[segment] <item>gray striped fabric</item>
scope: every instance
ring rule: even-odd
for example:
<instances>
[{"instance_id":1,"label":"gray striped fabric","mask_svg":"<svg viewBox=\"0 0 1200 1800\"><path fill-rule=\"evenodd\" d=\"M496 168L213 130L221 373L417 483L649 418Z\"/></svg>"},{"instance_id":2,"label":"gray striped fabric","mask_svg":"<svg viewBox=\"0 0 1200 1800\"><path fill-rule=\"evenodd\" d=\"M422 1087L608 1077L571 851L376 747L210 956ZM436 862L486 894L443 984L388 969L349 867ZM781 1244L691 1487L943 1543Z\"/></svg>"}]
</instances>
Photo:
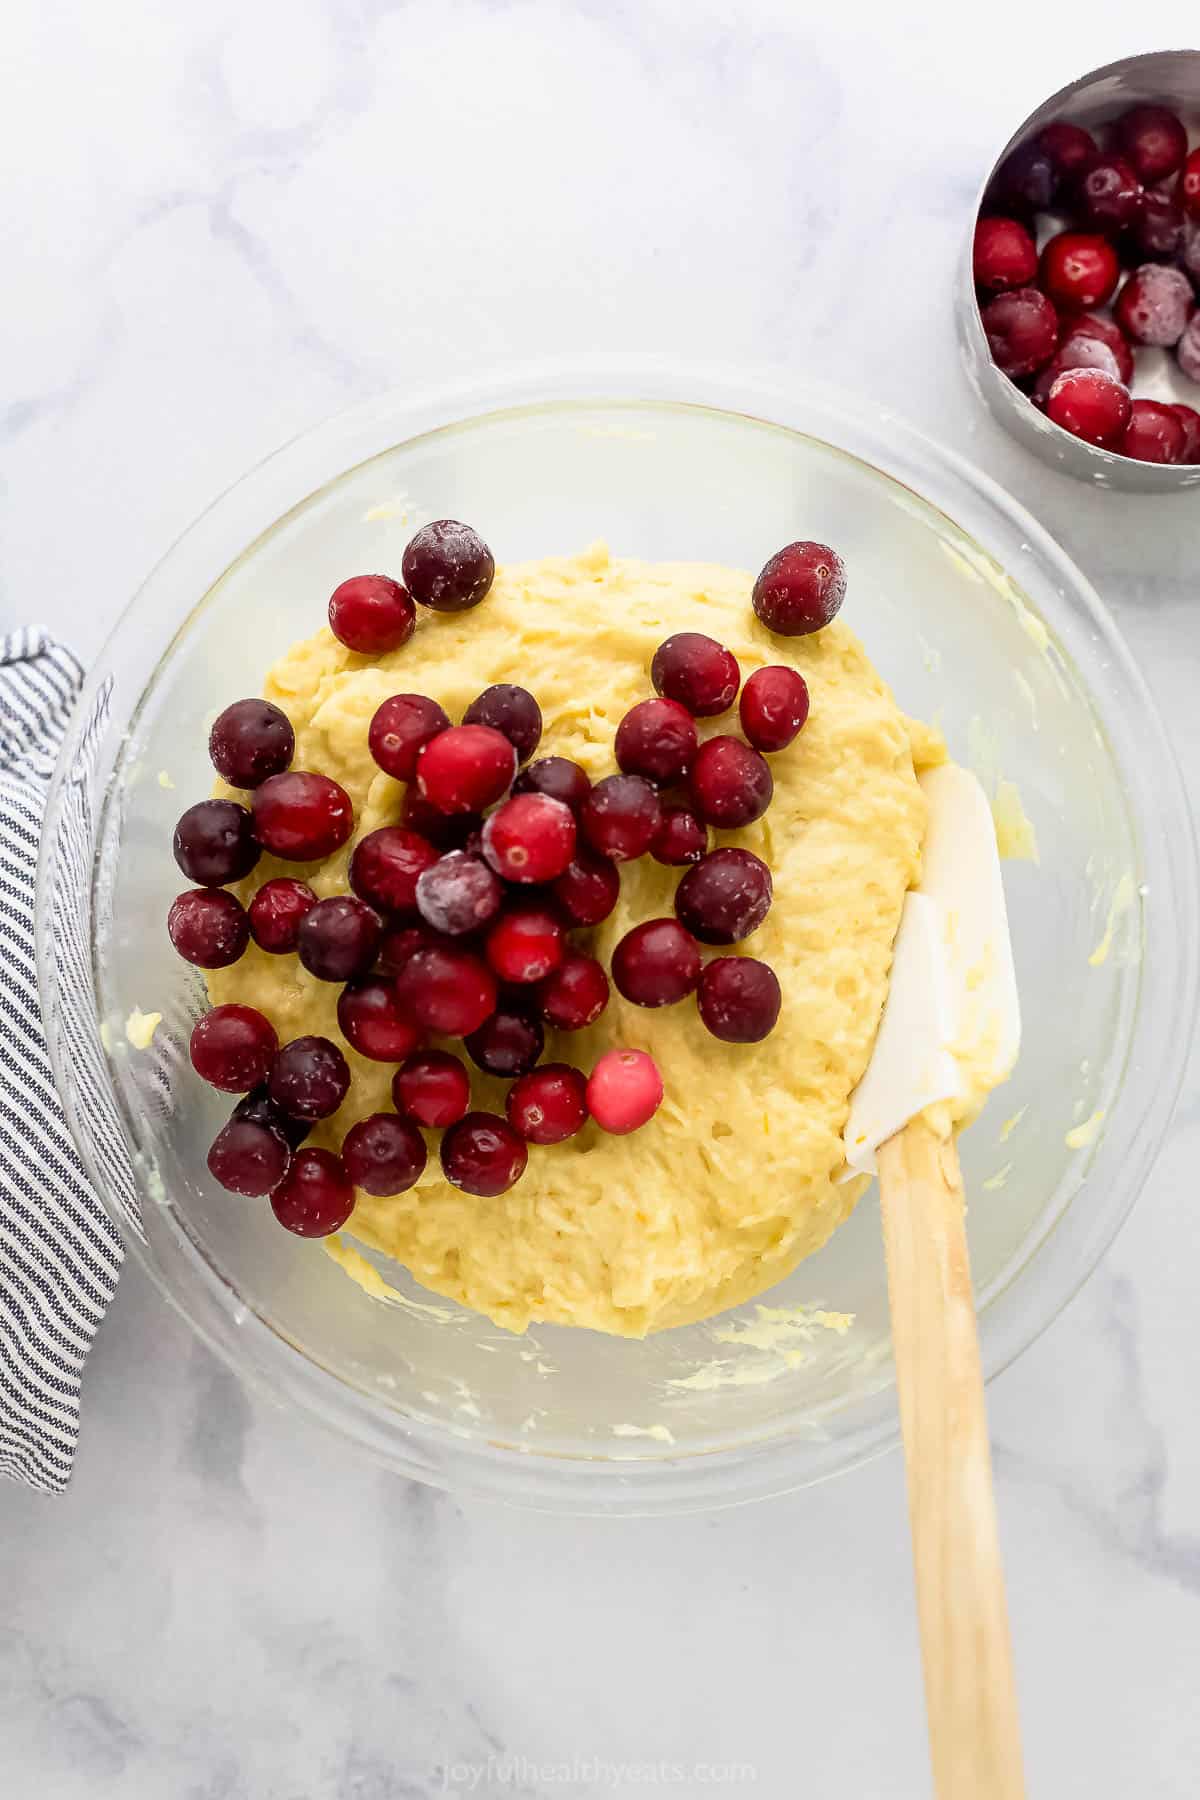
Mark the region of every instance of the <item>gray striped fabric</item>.
<instances>
[{"instance_id":1,"label":"gray striped fabric","mask_svg":"<svg viewBox=\"0 0 1200 1800\"><path fill-rule=\"evenodd\" d=\"M34 937L35 876L43 812L57 751L83 675L75 658L35 626L0 638L0 1472L46 1491L61 1491L69 1477L78 1432L81 1368L114 1290L122 1258L118 1233L86 1181L57 1097L47 1056L36 983Z\"/></svg>"}]
</instances>

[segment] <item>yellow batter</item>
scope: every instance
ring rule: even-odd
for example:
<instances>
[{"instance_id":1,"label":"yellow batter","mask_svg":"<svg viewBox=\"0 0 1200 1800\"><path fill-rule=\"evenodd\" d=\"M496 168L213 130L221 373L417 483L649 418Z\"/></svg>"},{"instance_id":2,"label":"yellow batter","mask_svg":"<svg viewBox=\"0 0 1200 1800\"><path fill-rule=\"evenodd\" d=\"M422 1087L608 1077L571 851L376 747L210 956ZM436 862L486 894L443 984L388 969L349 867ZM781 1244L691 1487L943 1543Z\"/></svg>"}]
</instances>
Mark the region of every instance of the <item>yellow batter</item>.
<instances>
[{"instance_id":1,"label":"yellow batter","mask_svg":"<svg viewBox=\"0 0 1200 1800\"><path fill-rule=\"evenodd\" d=\"M442 1178L432 1135L428 1170L412 1191L390 1199L360 1195L348 1229L359 1241L399 1260L420 1282L516 1331L542 1319L634 1336L713 1315L769 1287L822 1245L851 1209L864 1183L837 1184L848 1098L866 1065L884 1000L893 942L906 889L918 879L925 806L914 770L943 759L937 735L903 717L851 630L839 621L812 638L779 640L757 622L750 605L751 576L719 567L615 561L601 544L582 554L500 569L485 603L462 616L422 613L413 640L377 662L348 652L325 627L274 665L263 691L291 717L298 738L294 765L333 775L353 797L357 837L398 818L403 789L373 764L366 736L374 710L392 692L417 691L436 697L454 720L486 685L516 681L536 693L546 724L538 754L573 757L596 779L614 771L613 734L625 711L652 692L648 670L655 647L675 631L702 630L732 648L745 676L767 663L792 662L810 684L811 717L794 745L771 758L776 794L767 815L749 828L717 838L752 848L773 869L775 901L764 925L740 949L769 961L780 978L784 1004L776 1030L758 1045L725 1045L703 1030L693 1001L650 1012L614 996L598 1023L583 1034L549 1034L545 1056L589 1067L616 1042L649 1050L662 1069L666 1099L652 1123L630 1137L609 1137L591 1125L562 1146L531 1148L527 1174L504 1196L487 1200L459 1192ZM341 1044L354 1073L348 1101L310 1140L335 1146L356 1118L390 1107L392 1066L365 1061L343 1042L336 1023L337 986L313 979L293 956L268 956L252 945L239 963L208 976L213 1003L237 1000L262 1009L284 1039L317 1032ZM616 912L590 935L603 962L631 924L670 913L678 874L647 857L625 868ZM350 846L305 876L321 897L343 891ZM473 1070L474 1105L502 1112L505 1084ZM244 889L296 868L265 857ZM701 723L702 736L738 729L734 713Z\"/></svg>"}]
</instances>

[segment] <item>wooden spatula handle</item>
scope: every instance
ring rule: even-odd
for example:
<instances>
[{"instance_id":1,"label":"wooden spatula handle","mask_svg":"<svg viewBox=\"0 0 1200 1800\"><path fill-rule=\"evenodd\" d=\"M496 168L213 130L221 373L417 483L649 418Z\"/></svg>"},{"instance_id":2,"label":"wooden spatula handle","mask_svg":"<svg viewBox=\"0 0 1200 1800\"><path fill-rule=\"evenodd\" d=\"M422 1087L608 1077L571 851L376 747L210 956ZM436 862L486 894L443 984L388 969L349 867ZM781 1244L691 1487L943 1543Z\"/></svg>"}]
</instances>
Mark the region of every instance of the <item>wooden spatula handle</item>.
<instances>
[{"instance_id":1,"label":"wooden spatula handle","mask_svg":"<svg viewBox=\"0 0 1200 1800\"><path fill-rule=\"evenodd\" d=\"M1019 1800L1024 1793L1019 1726L965 1226L964 1196L955 1144L918 1118L878 1150L878 1165L901 1420L906 1454L910 1514L932 1764L938 1800Z\"/></svg>"}]
</instances>

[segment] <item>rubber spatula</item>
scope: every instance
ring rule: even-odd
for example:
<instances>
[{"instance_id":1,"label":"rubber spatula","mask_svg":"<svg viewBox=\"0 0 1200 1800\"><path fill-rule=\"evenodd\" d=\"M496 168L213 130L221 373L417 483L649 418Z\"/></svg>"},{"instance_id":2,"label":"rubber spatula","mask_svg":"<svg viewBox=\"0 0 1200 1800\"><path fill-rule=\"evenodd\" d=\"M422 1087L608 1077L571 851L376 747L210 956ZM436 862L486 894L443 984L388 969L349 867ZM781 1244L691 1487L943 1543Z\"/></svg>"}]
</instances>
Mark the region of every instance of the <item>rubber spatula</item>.
<instances>
[{"instance_id":1,"label":"rubber spatula","mask_svg":"<svg viewBox=\"0 0 1200 1800\"><path fill-rule=\"evenodd\" d=\"M986 796L973 774L947 764L920 777L929 808L921 882L906 898L896 942L889 991L871 1061L853 1097L844 1141L851 1171L878 1171L908 1491L932 1766L938 1800L1016 1800L1024 1793L1019 1728L965 1223L965 1201L951 1120L1009 1074L1019 1047L1019 1009L994 825Z\"/></svg>"}]
</instances>

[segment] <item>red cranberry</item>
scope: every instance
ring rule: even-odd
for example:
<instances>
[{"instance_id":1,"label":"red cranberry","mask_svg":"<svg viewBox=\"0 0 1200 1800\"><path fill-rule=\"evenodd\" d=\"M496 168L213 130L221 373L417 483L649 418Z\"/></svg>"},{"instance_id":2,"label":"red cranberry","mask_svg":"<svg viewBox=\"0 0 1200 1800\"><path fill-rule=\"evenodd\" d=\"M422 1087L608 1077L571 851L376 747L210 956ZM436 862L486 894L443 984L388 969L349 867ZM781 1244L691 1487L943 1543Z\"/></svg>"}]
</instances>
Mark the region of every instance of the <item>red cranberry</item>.
<instances>
[{"instance_id":1,"label":"red cranberry","mask_svg":"<svg viewBox=\"0 0 1200 1800\"><path fill-rule=\"evenodd\" d=\"M395 981L401 1003L414 1020L429 1031L450 1036L465 1036L479 1027L496 1006L496 983L484 960L458 947L430 946L409 956Z\"/></svg>"},{"instance_id":2,"label":"red cranberry","mask_svg":"<svg viewBox=\"0 0 1200 1800\"><path fill-rule=\"evenodd\" d=\"M1127 111L1117 122L1116 132L1121 146L1137 174L1144 183L1161 181L1178 170L1187 155L1188 143L1186 130L1177 115L1162 105L1140 104Z\"/></svg>"},{"instance_id":3,"label":"red cranberry","mask_svg":"<svg viewBox=\"0 0 1200 1800\"><path fill-rule=\"evenodd\" d=\"M694 809L700 818L722 830L736 829L752 823L763 815L771 801L774 785L770 769L760 752L733 737L717 737L700 747L688 782Z\"/></svg>"},{"instance_id":4,"label":"red cranberry","mask_svg":"<svg viewBox=\"0 0 1200 1800\"><path fill-rule=\"evenodd\" d=\"M753 587L752 600L754 613L769 630L785 636L809 635L827 626L842 607L846 591L846 572L841 557L827 545L800 540L779 551L766 562Z\"/></svg>"},{"instance_id":5,"label":"red cranberry","mask_svg":"<svg viewBox=\"0 0 1200 1800\"><path fill-rule=\"evenodd\" d=\"M807 685L803 677L794 669L784 666L768 666L753 673L744 685L740 701L740 720L745 736L756 750L767 753L780 751L792 743L806 722L810 703Z\"/></svg>"},{"instance_id":6,"label":"red cranberry","mask_svg":"<svg viewBox=\"0 0 1200 1800\"><path fill-rule=\"evenodd\" d=\"M192 806L183 813L175 828L173 846L175 861L188 879L200 886L220 886L240 880L254 868L261 854L250 811L231 800L211 799Z\"/></svg>"},{"instance_id":7,"label":"red cranberry","mask_svg":"<svg viewBox=\"0 0 1200 1800\"><path fill-rule=\"evenodd\" d=\"M442 707L425 696L405 693L394 695L383 702L373 716L368 735L369 748L375 761L384 772L401 781L411 781L415 774L417 756L424 745L441 732L449 728L450 720Z\"/></svg>"},{"instance_id":8,"label":"red cranberry","mask_svg":"<svg viewBox=\"0 0 1200 1800\"><path fill-rule=\"evenodd\" d=\"M674 903L681 923L704 944L728 945L747 937L761 925L772 903L773 885L770 871L764 862L748 850L728 846L713 852L681 878Z\"/></svg>"},{"instance_id":9,"label":"red cranberry","mask_svg":"<svg viewBox=\"0 0 1200 1800\"><path fill-rule=\"evenodd\" d=\"M232 1118L265 1125L282 1135L290 1150L294 1151L305 1141L313 1128L311 1123L290 1117L270 1099L268 1086L264 1082L240 1100L233 1110Z\"/></svg>"},{"instance_id":10,"label":"red cranberry","mask_svg":"<svg viewBox=\"0 0 1200 1800\"><path fill-rule=\"evenodd\" d=\"M569 948L560 965L541 984L538 990L538 999L543 1019L556 1029L567 1031L583 1029L596 1022L609 1002L609 983L603 968L597 959Z\"/></svg>"},{"instance_id":11,"label":"red cranberry","mask_svg":"<svg viewBox=\"0 0 1200 1800\"><path fill-rule=\"evenodd\" d=\"M484 725L498 731L512 743L520 763L526 763L533 754L541 738L543 726L542 714L535 697L524 688L514 684L497 684L485 689L467 709L463 716L463 724Z\"/></svg>"},{"instance_id":12,"label":"red cranberry","mask_svg":"<svg viewBox=\"0 0 1200 1800\"><path fill-rule=\"evenodd\" d=\"M194 889L179 895L173 903L168 914L168 932L176 952L191 964L208 969L225 967L238 960L245 950L250 936L249 923L244 909L235 896L219 889Z\"/></svg>"},{"instance_id":13,"label":"red cranberry","mask_svg":"<svg viewBox=\"0 0 1200 1800\"><path fill-rule=\"evenodd\" d=\"M507 737L489 726L464 725L444 731L421 750L417 760L417 783L419 795L444 813L453 815L476 813L500 798L511 785L517 765L516 751Z\"/></svg>"},{"instance_id":14,"label":"red cranberry","mask_svg":"<svg viewBox=\"0 0 1200 1800\"><path fill-rule=\"evenodd\" d=\"M1058 191L1060 179L1058 162L1038 141L1032 140L1017 147L1002 163L990 187L988 201L989 210L1009 211L1025 217L1052 210Z\"/></svg>"},{"instance_id":15,"label":"red cranberry","mask_svg":"<svg viewBox=\"0 0 1200 1800\"><path fill-rule=\"evenodd\" d=\"M1179 367L1186 378L1200 384L1200 313L1192 318L1176 346L1176 355Z\"/></svg>"},{"instance_id":16,"label":"red cranberry","mask_svg":"<svg viewBox=\"0 0 1200 1800\"><path fill-rule=\"evenodd\" d=\"M414 916L417 909L417 888L420 877L439 862L438 851L423 836L402 826L384 826L368 834L356 845L349 864L348 879L354 894L376 910L399 917Z\"/></svg>"},{"instance_id":17,"label":"red cranberry","mask_svg":"<svg viewBox=\"0 0 1200 1800\"><path fill-rule=\"evenodd\" d=\"M1183 427L1185 440L1182 454L1178 461L1190 464L1200 462L1200 412L1187 405L1175 403L1170 405L1170 409Z\"/></svg>"},{"instance_id":18,"label":"red cranberry","mask_svg":"<svg viewBox=\"0 0 1200 1800\"><path fill-rule=\"evenodd\" d=\"M340 1107L350 1086L350 1070L340 1049L328 1039L318 1036L302 1036L284 1045L275 1057L268 1079L268 1091L271 1101L291 1117L314 1120L329 1116Z\"/></svg>"},{"instance_id":19,"label":"red cranberry","mask_svg":"<svg viewBox=\"0 0 1200 1800\"><path fill-rule=\"evenodd\" d=\"M580 822L584 836L593 850L615 862L634 860L649 850L661 822L661 805L655 788L641 776L621 774L604 778L593 787L581 811Z\"/></svg>"},{"instance_id":20,"label":"red cranberry","mask_svg":"<svg viewBox=\"0 0 1200 1800\"><path fill-rule=\"evenodd\" d=\"M344 987L338 999L337 1014L339 1028L349 1044L361 1055L372 1061L399 1063L419 1045L423 1034L402 1009L393 981L386 978L373 977L360 980Z\"/></svg>"},{"instance_id":21,"label":"red cranberry","mask_svg":"<svg viewBox=\"0 0 1200 1800\"><path fill-rule=\"evenodd\" d=\"M573 926L588 927L599 923L614 911L620 892L620 875L617 866L606 858L593 856L582 850L552 885L552 893Z\"/></svg>"},{"instance_id":22,"label":"red cranberry","mask_svg":"<svg viewBox=\"0 0 1200 1800\"><path fill-rule=\"evenodd\" d=\"M506 1099L506 1111L509 1123L526 1141L541 1145L550 1145L564 1141L577 1133L588 1118L586 1079L578 1069L563 1063L547 1063L529 1072L515 1082Z\"/></svg>"},{"instance_id":23,"label":"red cranberry","mask_svg":"<svg viewBox=\"0 0 1200 1800\"><path fill-rule=\"evenodd\" d=\"M291 770L269 778L255 792L253 802L254 828L263 847L280 859L307 862L326 858L343 846L353 831L354 817L350 797L336 781L315 772Z\"/></svg>"},{"instance_id":24,"label":"red cranberry","mask_svg":"<svg viewBox=\"0 0 1200 1800\"><path fill-rule=\"evenodd\" d=\"M1187 157L1184 163L1178 191L1181 203L1186 214L1193 219L1200 219L1200 147L1196 147Z\"/></svg>"},{"instance_id":25,"label":"red cranberry","mask_svg":"<svg viewBox=\"0 0 1200 1800\"><path fill-rule=\"evenodd\" d=\"M1058 320L1052 303L1036 289L1026 288L997 296L982 309L981 319L993 359L1002 372L1013 378L1034 374L1053 354L1058 342Z\"/></svg>"},{"instance_id":26,"label":"red cranberry","mask_svg":"<svg viewBox=\"0 0 1200 1800\"><path fill-rule=\"evenodd\" d=\"M495 1197L505 1192L519 1180L527 1165L527 1153L523 1139L503 1118L486 1112L472 1112L448 1129L441 1142L441 1163L446 1180L462 1191L484 1197Z\"/></svg>"},{"instance_id":27,"label":"red cranberry","mask_svg":"<svg viewBox=\"0 0 1200 1800\"><path fill-rule=\"evenodd\" d=\"M209 756L217 771L231 786L241 789L256 789L264 780L287 769L294 752L294 732L290 722L280 708L262 699L250 698L233 703L219 715L212 728L209 739Z\"/></svg>"},{"instance_id":28,"label":"red cranberry","mask_svg":"<svg viewBox=\"0 0 1200 1800\"><path fill-rule=\"evenodd\" d=\"M735 1043L757 1043L774 1029L781 1007L781 988L775 972L767 964L752 958L731 956L714 959L704 969L699 985L698 1002L701 1019L711 1034L724 1041Z\"/></svg>"},{"instance_id":29,"label":"red cranberry","mask_svg":"<svg viewBox=\"0 0 1200 1800\"><path fill-rule=\"evenodd\" d=\"M283 1135L268 1125L234 1117L222 1128L210 1148L207 1158L208 1169L221 1186L232 1192L247 1196L260 1196L271 1192L286 1175L292 1153Z\"/></svg>"},{"instance_id":30,"label":"red cranberry","mask_svg":"<svg viewBox=\"0 0 1200 1800\"><path fill-rule=\"evenodd\" d=\"M660 826L651 846L651 853L655 860L667 866L683 866L697 863L708 849L709 836L707 826L686 807L664 808Z\"/></svg>"},{"instance_id":31,"label":"red cranberry","mask_svg":"<svg viewBox=\"0 0 1200 1800\"><path fill-rule=\"evenodd\" d=\"M436 931L448 936L459 936L486 928L499 915L504 899L504 886L483 860L460 849L448 853L421 874L416 887L417 906L423 920Z\"/></svg>"},{"instance_id":32,"label":"red cranberry","mask_svg":"<svg viewBox=\"0 0 1200 1800\"><path fill-rule=\"evenodd\" d=\"M429 947L443 941L438 934L422 922L414 925L396 925L386 929L380 943L376 965L379 973L388 977L396 977L410 956L420 949Z\"/></svg>"},{"instance_id":33,"label":"red cranberry","mask_svg":"<svg viewBox=\"0 0 1200 1800\"><path fill-rule=\"evenodd\" d=\"M346 1135L340 1150L347 1175L354 1186L372 1195L383 1197L397 1195L411 1188L423 1172L427 1161L426 1143L415 1125L393 1113L375 1113L357 1122Z\"/></svg>"},{"instance_id":34,"label":"red cranberry","mask_svg":"<svg viewBox=\"0 0 1200 1800\"><path fill-rule=\"evenodd\" d=\"M412 636L415 626L415 608L409 595L400 584L388 577L376 574L350 578L337 587L330 599L328 609L329 625L335 637L352 652L372 657L382 656L400 648Z\"/></svg>"},{"instance_id":35,"label":"red cranberry","mask_svg":"<svg viewBox=\"0 0 1200 1800\"><path fill-rule=\"evenodd\" d=\"M488 962L500 981L510 984L521 985L542 980L561 964L566 950L566 933L558 914L546 905L531 904L510 909L491 928L485 945Z\"/></svg>"},{"instance_id":36,"label":"red cranberry","mask_svg":"<svg viewBox=\"0 0 1200 1800\"><path fill-rule=\"evenodd\" d=\"M1077 340L1084 337L1103 343L1117 360L1116 374L1124 386L1130 386L1134 376L1134 358L1132 348L1123 333L1111 318L1085 314L1070 320L1062 348L1076 344Z\"/></svg>"},{"instance_id":37,"label":"red cranberry","mask_svg":"<svg viewBox=\"0 0 1200 1800\"><path fill-rule=\"evenodd\" d=\"M1081 334L1066 339L1053 358L1037 376L1032 392L1034 403L1044 408L1051 389L1059 376L1068 370L1083 369L1098 370L1119 381L1118 361L1112 350L1099 338Z\"/></svg>"},{"instance_id":38,"label":"red cranberry","mask_svg":"<svg viewBox=\"0 0 1200 1800\"><path fill-rule=\"evenodd\" d=\"M493 869L511 883L548 883L558 878L572 862L576 845L576 821L571 809L562 802L538 793L512 796L487 819L483 832L483 853Z\"/></svg>"},{"instance_id":39,"label":"red cranberry","mask_svg":"<svg viewBox=\"0 0 1200 1800\"><path fill-rule=\"evenodd\" d=\"M976 224L973 249L973 269L975 282L982 291L990 295L1009 289L1027 286L1036 279L1038 263L1037 249L1033 237L1019 221L995 216L980 218Z\"/></svg>"},{"instance_id":40,"label":"red cranberry","mask_svg":"<svg viewBox=\"0 0 1200 1800\"><path fill-rule=\"evenodd\" d=\"M1115 303L1114 316L1122 330L1137 343L1165 348L1177 344L1195 308L1193 290L1187 276L1179 270L1154 263L1147 263L1138 268L1125 284Z\"/></svg>"},{"instance_id":41,"label":"red cranberry","mask_svg":"<svg viewBox=\"0 0 1200 1800\"><path fill-rule=\"evenodd\" d=\"M256 892L248 908L250 932L258 947L273 955L296 950L300 925L307 914L317 903L317 896L307 884L295 879L283 877L267 881Z\"/></svg>"},{"instance_id":42,"label":"red cranberry","mask_svg":"<svg viewBox=\"0 0 1200 1800\"><path fill-rule=\"evenodd\" d=\"M1040 276L1042 288L1058 308L1069 311L1102 305L1115 290L1120 274L1119 260L1111 243L1099 234L1065 231L1051 238L1042 250L1040 261Z\"/></svg>"},{"instance_id":43,"label":"red cranberry","mask_svg":"<svg viewBox=\"0 0 1200 1800\"><path fill-rule=\"evenodd\" d=\"M585 770L577 763L567 758L552 756L531 763L518 774L513 786L513 794L540 793L560 801L577 813L591 789L591 781Z\"/></svg>"},{"instance_id":44,"label":"red cranberry","mask_svg":"<svg viewBox=\"0 0 1200 1800\"><path fill-rule=\"evenodd\" d=\"M503 1078L513 1078L527 1072L538 1062L544 1047L544 1031L540 1021L525 1011L502 1005L476 1030L465 1037L464 1044L473 1061L484 1071Z\"/></svg>"},{"instance_id":45,"label":"red cranberry","mask_svg":"<svg viewBox=\"0 0 1200 1800\"><path fill-rule=\"evenodd\" d=\"M616 946L612 958L612 974L615 985L624 998L640 1006L654 1008L677 1003L695 990L700 977L701 959L697 942L676 919L662 918L647 921L631 929Z\"/></svg>"},{"instance_id":46,"label":"red cranberry","mask_svg":"<svg viewBox=\"0 0 1200 1800\"><path fill-rule=\"evenodd\" d=\"M327 1149L305 1148L296 1153L282 1182L271 1195L270 1204L277 1221L291 1232L306 1237L326 1237L342 1227L353 1211L355 1199L354 1188L340 1158Z\"/></svg>"},{"instance_id":47,"label":"red cranberry","mask_svg":"<svg viewBox=\"0 0 1200 1800\"><path fill-rule=\"evenodd\" d=\"M408 1056L394 1076L392 1083L393 1101L399 1113L430 1129L443 1129L457 1122L466 1114L470 1103L470 1079L464 1064L448 1051L428 1050Z\"/></svg>"},{"instance_id":48,"label":"red cranberry","mask_svg":"<svg viewBox=\"0 0 1200 1800\"><path fill-rule=\"evenodd\" d=\"M1046 401L1047 415L1052 421L1083 440L1104 448L1113 448L1120 440L1130 419L1132 404L1128 390L1111 375L1094 368L1066 370L1053 383Z\"/></svg>"},{"instance_id":49,"label":"red cranberry","mask_svg":"<svg viewBox=\"0 0 1200 1800\"><path fill-rule=\"evenodd\" d=\"M198 1020L191 1033L189 1047L190 1058L195 1071L209 1084L226 1092L247 1093L266 1079L279 1046L276 1032L269 1020L258 1010L239 1004L225 1004L213 1008Z\"/></svg>"},{"instance_id":50,"label":"red cranberry","mask_svg":"<svg viewBox=\"0 0 1200 1800\"><path fill-rule=\"evenodd\" d=\"M1142 461L1160 464L1172 464L1180 461L1186 441L1183 427L1169 406L1148 400L1135 400L1132 405L1130 421L1117 448L1121 454Z\"/></svg>"},{"instance_id":51,"label":"red cranberry","mask_svg":"<svg viewBox=\"0 0 1200 1800\"><path fill-rule=\"evenodd\" d=\"M379 915L361 899L343 895L320 900L301 921L296 950L301 964L319 980L345 982L365 973L374 963L383 929Z\"/></svg>"},{"instance_id":52,"label":"red cranberry","mask_svg":"<svg viewBox=\"0 0 1200 1800\"><path fill-rule=\"evenodd\" d=\"M652 684L659 695L677 701L694 717L712 717L727 711L734 704L740 682L740 668L732 653L712 638L696 632L682 632L664 641L655 652L651 666Z\"/></svg>"},{"instance_id":53,"label":"red cranberry","mask_svg":"<svg viewBox=\"0 0 1200 1800\"><path fill-rule=\"evenodd\" d=\"M402 573L409 592L418 603L442 613L456 613L474 607L484 599L492 586L496 566L490 549L472 528L454 520L440 520L424 526L415 534L403 554Z\"/></svg>"},{"instance_id":54,"label":"red cranberry","mask_svg":"<svg viewBox=\"0 0 1200 1800\"><path fill-rule=\"evenodd\" d=\"M477 814L446 815L420 796L414 786L410 786L406 793L402 811L402 823L405 828L423 837L440 852L467 847L482 830L482 818Z\"/></svg>"},{"instance_id":55,"label":"red cranberry","mask_svg":"<svg viewBox=\"0 0 1200 1800\"><path fill-rule=\"evenodd\" d=\"M639 702L625 715L617 729L614 746L617 763L623 772L643 776L658 783L671 784L680 781L690 766L698 746L697 732L692 717L685 707L672 699L660 697Z\"/></svg>"},{"instance_id":56,"label":"red cranberry","mask_svg":"<svg viewBox=\"0 0 1200 1800\"><path fill-rule=\"evenodd\" d=\"M1094 137L1080 125L1066 121L1053 121L1040 131L1036 140L1039 148L1048 155L1062 177L1071 180L1079 178L1098 157L1099 151Z\"/></svg>"},{"instance_id":57,"label":"red cranberry","mask_svg":"<svg viewBox=\"0 0 1200 1800\"><path fill-rule=\"evenodd\" d=\"M1144 193L1130 235L1134 246L1143 258L1154 260L1170 260L1175 258L1182 247L1184 236L1184 215L1180 206L1169 195L1153 190Z\"/></svg>"},{"instance_id":58,"label":"red cranberry","mask_svg":"<svg viewBox=\"0 0 1200 1800\"><path fill-rule=\"evenodd\" d=\"M1112 234L1125 230L1134 223L1140 205L1141 185L1135 170L1128 161L1117 155L1103 155L1084 176L1079 189L1084 215L1096 229Z\"/></svg>"},{"instance_id":59,"label":"red cranberry","mask_svg":"<svg viewBox=\"0 0 1200 1800\"><path fill-rule=\"evenodd\" d=\"M615 1135L626 1135L645 1125L658 1109L663 1097L663 1082L656 1064L648 1054L642 1051L617 1048L609 1051L600 1057L587 1084L586 1095L589 1111L602 1130Z\"/></svg>"}]
</instances>

